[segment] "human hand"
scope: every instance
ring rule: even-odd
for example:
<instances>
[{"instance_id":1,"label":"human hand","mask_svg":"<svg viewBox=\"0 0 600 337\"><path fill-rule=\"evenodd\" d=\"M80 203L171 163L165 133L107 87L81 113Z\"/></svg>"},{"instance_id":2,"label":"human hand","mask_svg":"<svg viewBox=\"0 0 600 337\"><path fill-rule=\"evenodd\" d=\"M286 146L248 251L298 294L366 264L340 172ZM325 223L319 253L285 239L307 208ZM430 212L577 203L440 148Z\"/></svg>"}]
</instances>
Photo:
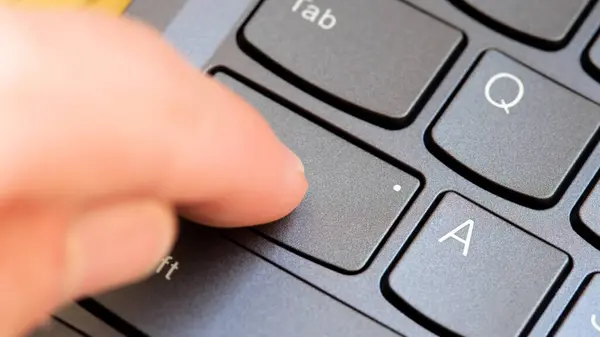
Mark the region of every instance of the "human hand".
<instances>
[{"instance_id":1,"label":"human hand","mask_svg":"<svg viewBox=\"0 0 600 337\"><path fill-rule=\"evenodd\" d=\"M302 164L276 137L261 116L239 98L186 63L164 42L159 34L138 23L91 13L73 12L30 12L2 9L0 15L0 197L0 336L19 336L44 321L53 310L68 301L134 281L149 273L170 249L176 233L175 209L199 223L217 226L243 226L269 222L285 216L299 204L307 189Z\"/></svg>"}]
</instances>

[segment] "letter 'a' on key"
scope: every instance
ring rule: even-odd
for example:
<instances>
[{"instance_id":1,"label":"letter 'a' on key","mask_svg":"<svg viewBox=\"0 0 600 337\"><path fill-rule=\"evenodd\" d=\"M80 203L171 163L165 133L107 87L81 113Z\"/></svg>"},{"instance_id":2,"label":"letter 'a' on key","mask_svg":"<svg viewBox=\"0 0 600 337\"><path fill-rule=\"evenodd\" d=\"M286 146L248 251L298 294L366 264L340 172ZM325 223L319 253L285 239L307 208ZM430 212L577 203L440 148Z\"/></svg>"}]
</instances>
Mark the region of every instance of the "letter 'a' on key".
<instances>
[{"instance_id":1,"label":"letter 'a' on key","mask_svg":"<svg viewBox=\"0 0 600 337\"><path fill-rule=\"evenodd\" d=\"M466 257L468 254L469 249L473 230L474 222L473 220L469 219L439 239L438 242L442 243L448 239L451 238L463 244L464 246L462 255ZM456 233L462 231L467 225L468 227L467 234L465 239L462 238L456 235Z\"/></svg>"}]
</instances>

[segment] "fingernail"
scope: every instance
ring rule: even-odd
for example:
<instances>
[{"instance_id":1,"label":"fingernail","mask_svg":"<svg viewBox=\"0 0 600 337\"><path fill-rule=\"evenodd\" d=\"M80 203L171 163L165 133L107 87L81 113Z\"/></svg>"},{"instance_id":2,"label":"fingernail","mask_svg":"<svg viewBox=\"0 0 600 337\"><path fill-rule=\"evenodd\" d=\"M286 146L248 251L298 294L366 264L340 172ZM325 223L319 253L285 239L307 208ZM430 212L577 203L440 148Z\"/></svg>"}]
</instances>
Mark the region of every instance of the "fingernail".
<instances>
[{"instance_id":1,"label":"fingernail","mask_svg":"<svg viewBox=\"0 0 600 337\"><path fill-rule=\"evenodd\" d=\"M289 165L289 170L293 168L297 170L297 172L304 174L305 172L305 167L302 161L298 155L282 141L280 140L279 139L279 143L281 147L281 148L285 154L286 160L286 164Z\"/></svg>"},{"instance_id":2,"label":"fingernail","mask_svg":"<svg viewBox=\"0 0 600 337\"><path fill-rule=\"evenodd\" d=\"M296 155L294 154L295 157L297 162L297 167L299 171L303 174L305 173L305 168L303 163L300 158Z\"/></svg>"},{"instance_id":3,"label":"fingernail","mask_svg":"<svg viewBox=\"0 0 600 337\"><path fill-rule=\"evenodd\" d=\"M70 230L68 245L68 268L66 278L66 292L68 299L75 297L92 294L138 280L147 275L161 258L169 252L175 235L175 217L170 207L154 201L136 201L99 208L88 212L76 221Z\"/></svg>"}]
</instances>

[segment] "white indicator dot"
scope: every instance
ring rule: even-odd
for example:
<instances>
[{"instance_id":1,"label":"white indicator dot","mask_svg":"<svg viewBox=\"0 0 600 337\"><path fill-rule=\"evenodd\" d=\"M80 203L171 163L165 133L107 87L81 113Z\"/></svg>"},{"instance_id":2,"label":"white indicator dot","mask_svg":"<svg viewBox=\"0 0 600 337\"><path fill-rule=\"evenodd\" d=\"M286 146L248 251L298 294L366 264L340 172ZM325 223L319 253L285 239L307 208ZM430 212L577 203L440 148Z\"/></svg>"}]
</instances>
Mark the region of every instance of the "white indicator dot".
<instances>
[{"instance_id":1,"label":"white indicator dot","mask_svg":"<svg viewBox=\"0 0 600 337\"><path fill-rule=\"evenodd\" d=\"M403 189L402 188L401 185L396 185L393 187L394 191L399 192Z\"/></svg>"}]
</instances>

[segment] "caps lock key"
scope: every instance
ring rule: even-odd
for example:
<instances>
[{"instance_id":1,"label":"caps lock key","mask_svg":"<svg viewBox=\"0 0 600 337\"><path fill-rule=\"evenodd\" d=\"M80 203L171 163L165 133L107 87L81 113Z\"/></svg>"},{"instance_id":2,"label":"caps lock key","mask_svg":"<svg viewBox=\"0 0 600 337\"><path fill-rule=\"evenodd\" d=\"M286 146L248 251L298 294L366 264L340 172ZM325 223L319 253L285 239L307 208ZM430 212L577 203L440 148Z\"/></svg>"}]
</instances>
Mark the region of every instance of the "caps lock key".
<instances>
[{"instance_id":1,"label":"caps lock key","mask_svg":"<svg viewBox=\"0 0 600 337\"><path fill-rule=\"evenodd\" d=\"M271 69L313 95L351 114L387 128L398 128L406 125L423 104L428 91L432 90L438 81L457 54L464 41L462 32L399 0L265 0L245 25L240 38L242 47Z\"/></svg>"}]
</instances>

